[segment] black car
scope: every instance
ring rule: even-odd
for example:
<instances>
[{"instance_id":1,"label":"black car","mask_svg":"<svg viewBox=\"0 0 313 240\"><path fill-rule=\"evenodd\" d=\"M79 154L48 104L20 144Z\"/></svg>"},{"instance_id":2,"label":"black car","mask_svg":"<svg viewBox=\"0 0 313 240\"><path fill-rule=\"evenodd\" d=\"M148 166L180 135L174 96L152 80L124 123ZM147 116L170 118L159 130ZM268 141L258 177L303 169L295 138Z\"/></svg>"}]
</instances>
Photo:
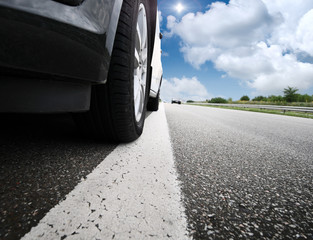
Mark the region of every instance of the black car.
<instances>
[{"instance_id":1,"label":"black car","mask_svg":"<svg viewBox=\"0 0 313 240\"><path fill-rule=\"evenodd\" d=\"M172 105L174 103L181 104L181 100L176 99L172 99L171 102Z\"/></svg>"}]
</instances>

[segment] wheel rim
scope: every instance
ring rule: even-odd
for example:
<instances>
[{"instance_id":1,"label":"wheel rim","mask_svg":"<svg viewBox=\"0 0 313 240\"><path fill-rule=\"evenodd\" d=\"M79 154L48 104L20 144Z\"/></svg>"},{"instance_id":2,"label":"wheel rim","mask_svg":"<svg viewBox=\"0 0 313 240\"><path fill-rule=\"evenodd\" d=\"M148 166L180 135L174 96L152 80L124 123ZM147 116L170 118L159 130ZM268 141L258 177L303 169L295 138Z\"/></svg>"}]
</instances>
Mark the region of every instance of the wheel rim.
<instances>
[{"instance_id":1,"label":"wheel rim","mask_svg":"<svg viewBox=\"0 0 313 240\"><path fill-rule=\"evenodd\" d=\"M147 72L148 48L148 41L147 36L148 36L146 11L144 5L141 3L139 7L137 24L136 29L135 55L134 66L134 105L136 121L139 122L141 119L144 110L144 106L146 94Z\"/></svg>"}]
</instances>

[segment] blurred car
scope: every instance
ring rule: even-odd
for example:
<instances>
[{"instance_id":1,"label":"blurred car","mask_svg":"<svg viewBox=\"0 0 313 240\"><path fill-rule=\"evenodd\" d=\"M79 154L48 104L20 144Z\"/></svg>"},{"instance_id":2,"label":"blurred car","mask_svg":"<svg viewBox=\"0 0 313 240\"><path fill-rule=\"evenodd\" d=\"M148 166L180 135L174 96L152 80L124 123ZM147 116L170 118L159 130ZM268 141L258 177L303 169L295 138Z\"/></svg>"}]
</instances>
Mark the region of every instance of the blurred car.
<instances>
[{"instance_id":1,"label":"blurred car","mask_svg":"<svg viewBox=\"0 0 313 240\"><path fill-rule=\"evenodd\" d=\"M157 0L4 0L0 0L0 112L29 113L59 113L68 112L73 113L74 119L83 132L96 138L113 140L119 142L128 142L136 139L141 135L144 125L146 108L154 111L158 109L158 99L162 77L161 48L157 8Z\"/></svg>"},{"instance_id":2,"label":"blurred car","mask_svg":"<svg viewBox=\"0 0 313 240\"><path fill-rule=\"evenodd\" d=\"M181 104L181 100L176 99L172 99L171 102L172 105L174 103Z\"/></svg>"}]
</instances>

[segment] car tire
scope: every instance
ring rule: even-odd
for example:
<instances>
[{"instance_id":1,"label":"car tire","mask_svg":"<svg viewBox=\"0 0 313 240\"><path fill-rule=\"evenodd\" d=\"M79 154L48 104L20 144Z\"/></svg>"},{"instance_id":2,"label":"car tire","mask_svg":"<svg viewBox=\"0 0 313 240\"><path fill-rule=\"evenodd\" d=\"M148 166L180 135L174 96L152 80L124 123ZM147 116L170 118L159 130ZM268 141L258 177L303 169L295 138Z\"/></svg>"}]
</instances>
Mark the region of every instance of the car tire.
<instances>
[{"instance_id":1,"label":"car tire","mask_svg":"<svg viewBox=\"0 0 313 240\"><path fill-rule=\"evenodd\" d=\"M141 135L143 130L150 83L150 79L151 43L149 16L149 7L148 0L124 0L122 6L114 43L109 70L107 83L102 85L96 85L92 87L91 103L90 110L86 113L79 114L76 118L79 125L85 133L99 139L117 142L129 142L135 140Z\"/></svg>"}]
</instances>

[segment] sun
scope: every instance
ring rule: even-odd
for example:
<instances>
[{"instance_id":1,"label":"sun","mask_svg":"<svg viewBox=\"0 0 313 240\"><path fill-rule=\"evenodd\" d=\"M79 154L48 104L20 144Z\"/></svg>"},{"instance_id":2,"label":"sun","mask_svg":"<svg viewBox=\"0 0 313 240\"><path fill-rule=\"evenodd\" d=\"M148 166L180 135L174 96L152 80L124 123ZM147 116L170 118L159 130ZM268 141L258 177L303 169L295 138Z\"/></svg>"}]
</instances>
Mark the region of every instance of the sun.
<instances>
[{"instance_id":1,"label":"sun","mask_svg":"<svg viewBox=\"0 0 313 240\"><path fill-rule=\"evenodd\" d=\"M178 3L175 7L176 11L179 13L183 11L184 10L184 6L180 3Z\"/></svg>"}]
</instances>

